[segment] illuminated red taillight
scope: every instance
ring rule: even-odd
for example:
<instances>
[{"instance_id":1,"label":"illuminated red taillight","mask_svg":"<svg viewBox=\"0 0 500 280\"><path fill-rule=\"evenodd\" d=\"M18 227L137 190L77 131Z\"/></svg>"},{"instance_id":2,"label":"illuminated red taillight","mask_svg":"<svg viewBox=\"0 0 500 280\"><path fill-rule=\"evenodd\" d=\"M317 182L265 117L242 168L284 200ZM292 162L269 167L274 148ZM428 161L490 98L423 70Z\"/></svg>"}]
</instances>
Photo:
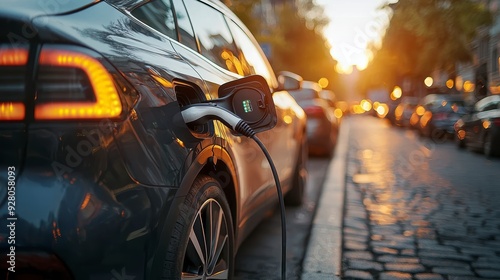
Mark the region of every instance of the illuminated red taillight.
<instances>
[{"instance_id":1,"label":"illuminated red taillight","mask_svg":"<svg viewBox=\"0 0 500 280\"><path fill-rule=\"evenodd\" d=\"M314 117L321 117L325 115L324 110L322 107L318 106L310 106L304 108L304 112L305 112L307 116Z\"/></svg>"},{"instance_id":2,"label":"illuminated red taillight","mask_svg":"<svg viewBox=\"0 0 500 280\"><path fill-rule=\"evenodd\" d=\"M25 117L25 107L23 103L17 102L0 102L0 120L23 120Z\"/></svg>"},{"instance_id":3,"label":"illuminated red taillight","mask_svg":"<svg viewBox=\"0 0 500 280\"><path fill-rule=\"evenodd\" d=\"M493 119L492 122L495 126L500 126L500 119Z\"/></svg>"},{"instance_id":4,"label":"illuminated red taillight","mask_svg":"<svg viewBox=\"0 0 500 280\"><path fill-rule=\"evenodd\" d=\"M34 116L36 120L64 120L87 119L116 118L122 114L122 106L118 92L112 77L104 66L95 58L87 53L53 46L43 48L39 55L35 88L36 96L34 110ZM17 47L13 48L9 45L0 45L0 121L17 121L24 120L26 116L26 103L31 101L26 99L27 69L29 55L28 47Z\"/></svg>"},{"instance_id":5,"label":"illuminated red taillight","mask_svg":"<svg viewBox=\"0 0 500 280\"><path fill-rule=\"evenodd\" d=\"M0 66L23 66L27 64L28 57L28 53L27 49L23 48L7 48L5 49L0 49Z\"/></svg>"},{"instance_id":6,"label":"illuminated red taillight","mask_svg":"<svg viewBox=\"0 0 500 280\"><path fill-rule=\"evenodd\" d=\"M103 65L96 59L88 55L79 52L50 48L46 48L41 50L39 61L39 70L37 78L37 98L35 108L35 120L55 120L113 118L120 116L122 109L122 105L112 77Z\"/></svg>"},{"instance_id":7,"label":"illuminated red taillight","mask_svg":"<svg viewBox=\"0 0 500 280\"><path fill-rule=\"evenodd\" d=\"M25 117L24 92L25 74L25 70L28 59L28 52L27 48L12 48L4 46L0 46L0 121L16 121L23 120Z\"/></svg>"}]
</instances>

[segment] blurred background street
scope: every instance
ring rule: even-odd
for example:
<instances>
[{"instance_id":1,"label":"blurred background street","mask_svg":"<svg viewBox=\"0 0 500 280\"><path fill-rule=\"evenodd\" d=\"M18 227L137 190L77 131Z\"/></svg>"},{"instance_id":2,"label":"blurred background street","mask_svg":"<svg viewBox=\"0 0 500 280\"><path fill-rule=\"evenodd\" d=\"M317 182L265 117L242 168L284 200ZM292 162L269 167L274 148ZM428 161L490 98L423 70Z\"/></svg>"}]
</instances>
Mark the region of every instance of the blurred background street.
<instances>
[{"instance_id":1,"label":"blurred background street","mask_svg":"<svg viewBox=\"0 0 500 280\"><path fill-rule=\"evenodd\" d=\"M341 266L343 279L500 279L500 194L500 158L485 158L481 153L459 149L453 141L448 139L433 139L420 136L416 131L394 126L387 120L365 115L346 117L344 125L349 126L348 154L346 163L344 213L330 213L343 218ZM238 255L236 279L273 279L279 279L279 256L280 248L279 214L277 211L270 219L266 220L244 244ZM307 202L303 207L287 209L289 242L288 249L288 279L299 279L314 209L321 192L331 187L326 180L323 189L319 187L325 178L329 161L313 157L309 162L310 180L307 189ZM313 260L327 258L333 249L328 247L333 236L319 236L319 240L325 247L314 252ZM319 269L317 279L326 279ZM337 260L326 260L333 265Z\"/></svg>"},{"instance_id":2,"label":"blurred background street","mask_svg":"<svg viewBox=\"0 0 500 280\"><path fill-rule=\"evenodd\" d=\"M345 279L500 279L500 211L498 204L500 197L500 160L487 158L480 154L459 150L452 141L443 143L420 137L413 131L389 126L385 121L367 117L355 117L350 120L351 130L347 169L343 248L343 269Z\"/></svg>"}]
</instances>

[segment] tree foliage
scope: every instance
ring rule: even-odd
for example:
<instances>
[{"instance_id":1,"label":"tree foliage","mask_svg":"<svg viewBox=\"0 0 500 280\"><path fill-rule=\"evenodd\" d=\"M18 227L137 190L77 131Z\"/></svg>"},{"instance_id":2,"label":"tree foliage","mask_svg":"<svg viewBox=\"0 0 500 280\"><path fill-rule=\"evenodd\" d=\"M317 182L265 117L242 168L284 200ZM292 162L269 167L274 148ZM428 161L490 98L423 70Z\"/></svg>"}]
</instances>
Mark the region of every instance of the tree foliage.
<instances>
[{"instance_id":1,"label":"tree foliage","mask_svg":"<svg viewBox=\"0 0 500 280\"><path fill-rule=\"evenodd\" d=\"M418 79L429 75L435 70L446 71L451 77L455 75L455 66L457 62L466 62L472 59L471 43L481 26L485 26L492 23L492 16L487 8L476 0L400 0L395 4L390 5L393 14L381 47L377 52L364 77L370 79L372 85L381 82L394 83L403 76Z\"/></svg>"},{"instance_id":2,"label":"tree foliage","mask_svg":"<svg viewBox=\"0 0 500 280\"><path fill-rule=\"evenodd\" d=\"M297 13L295 10L288 7L284 7L279 16L278 30L282 40L275 42L274 47L275 51L273 55L272 62L277 71L286 70L294 72L304 77L304 79L316 81L322 77L327 77L332 83L335 78L335 62L330 53L330 47L327 41L320 32L325 23L317 21L320 17L318 17L311 21Z\"/></svg>"},{"instance_id":3,"label":"tree foliage","mask_svg":"<svg viewBox=\"0 0 500 280\"><path fill-rule=\"evenodd\" d=\"M330 54L330 47L327 41L321 33L323 29L329 22L321 7L316 5L313 0L303 0L297 1L297 6L289 5L276 5L275 26L263 26L261 20L250 12L261 0L234 0L228 5L250 30L255 36L259 43L265 43L270 44L272 53L270 59L273 69L278 72L283 70L295 72L307 80L317 81L323 77L328 78L331 84L335 84L336 75L335 68L336 62Z\"/></svg>"}]
</instances>

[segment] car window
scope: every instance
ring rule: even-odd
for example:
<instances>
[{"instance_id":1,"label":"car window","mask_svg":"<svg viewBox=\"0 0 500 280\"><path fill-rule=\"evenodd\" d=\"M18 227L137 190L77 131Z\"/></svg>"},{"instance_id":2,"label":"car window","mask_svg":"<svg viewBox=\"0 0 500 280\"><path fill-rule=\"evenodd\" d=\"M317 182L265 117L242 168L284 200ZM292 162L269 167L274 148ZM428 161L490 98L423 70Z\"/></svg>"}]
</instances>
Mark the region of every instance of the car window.
<instances>
[{"instance_id":1,"label":"car window","mask_svg":"<svg viewBox=\"0 0 500 280\"><path fill-rule=\"evenodd\" d=\"M498 101L496 102L492 102L488 104L489 105L485 107L484 111L487 111L497 109L499 104Z\"/></svg>"},{"instance_id":2,"label":"car window","mask_svg":"<svg viewBox=\"0 0 500 280\"><path fill-rule=\"evenodd\" d=\"M249 74L257 74L262 76L266 79L268 83L271 88L277 88L277 83L276 78L267 60L260 49L237 24L230 20L228 20L228 24L233 34L235 41L237 45L241 51L241 61L244 70L249 72Z\"/></svg>"},{"instance_id":3,"label":"car window","mask_svg":"<svg viewBox=\"0 0 500 280\"><path fill-rule=\"evenodd\" d=\"M173 0L175 11L177 23L179 34L179 42L198 52L198 46L195 37L192 25L187 12L184 4L182 0Z\"/></svg>"},{"instance_id":4,"label":"car window","mask_svg":"<svg viewBox=\"0 0 500 280\"><path fill-rule=\"evenodd\" d=\"M185 3L194 29L200 45L201 54L216 64L232 72L239 73L231 62L231 58L237 53L235 44L234 46L233 38L222 13L215 9L205 4L195 0L186 0Z\"/></svg>"},{"instance_id":5,"label":"car window","mask_svg":"<svg viewBox=\"0 0 500 280\"><path fill-rule=\"evenodd\" d=\"M497 109L500 104L500 98L497 96L493 95L484 98L478 101L474 106L474 110L477 112L487 111L490 110Z\"/></svg>"},{"instance_id":6,"label":"car window","mask_svg":"<svg viewBox=\"0 0 500 280\"><path fill-rule=\"evenodd\" d=\"M139 20L146 24L152 28L160 32L169 37L177 40L174 17L173 16L172 4L171 4L170 0L154 0L152 1L140 6L132 11L131 14Z\"/></svg>"}]
</instances>

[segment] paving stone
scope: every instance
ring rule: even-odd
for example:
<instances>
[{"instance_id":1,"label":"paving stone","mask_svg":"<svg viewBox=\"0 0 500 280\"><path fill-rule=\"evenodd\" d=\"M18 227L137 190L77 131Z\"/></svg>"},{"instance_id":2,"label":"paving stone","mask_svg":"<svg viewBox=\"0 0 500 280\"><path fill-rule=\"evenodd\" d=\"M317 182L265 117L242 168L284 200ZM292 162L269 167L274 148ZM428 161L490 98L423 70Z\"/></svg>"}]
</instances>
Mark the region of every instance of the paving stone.
<instances>
[{"instance_id":1,"label":"paving stone","mask_svg":"<svg viewBox=\"0 0 500 280\"><path fill-rule=\"evenodd\" d=\"M377 258L378 263L379 262L390 263L419 263L419 259L414 257L403 257L391 255L384 255Z\"/></svg>"},{"instance_id":2,"label":"paving stone","mask_svg":"<svg viewBox=\"0 0 500 280\"><path fill-rule=\"evenodd\" d=\"M496 253L490 249L486 248L480 249L471 249L463 248L459 250L464 254L475 256L496 256Z\"/></svg>"},{"instance_id":3,"label":"paving stone","mask_svg":"<svg viewBox=\"0 0 500 280\"><path fill-rule=\"evenodd\" d=\"M416 251L413 249L404 249L406 250L401 250L401 255L404 256L416 256Z\"/></svg>"},{"instance_id":4,"label":"paving stone","mask_svg":"<svg viewBox=\"0 0 500 280\"><path fill-rule=\"evenodd\" d=\"M433 269L432 267L432 272L435 273L444 274L454 276L472 276L474 275L471 270L462 268L454 267L434 267Z\"/></svg>"},{"instance_id":5,"label":"paving stone","mask_svg":"<svg viewBox=\"0 0 500 280\"><path fill-rule=\"evenodd\" d=\"M433 239L417 239L417 242L420 248L421 244L423 246L438 246L439 244L437 240Z\"/></svg>"},{"instance_id":6,"label":"paving stone","mask_svg":"<svg viewBox=\"0 0 500 280\"><path fill-rule=\"evenodd\" d=\"M444 279L441 275L432 273L420 273L415 275L415 279L420 280L442 280Z\"/></svg>"},{"instance_id":7,"label":"paving stone","mask_svg":"<svg viewBox=\"0 0 500 280\"><path fill-rule=\"evenodd\" d=\"M420 261L423 265L431 267L452 267L465 268L469 269L470 267L468 263L463 261L459 261L446 259L432 258L421 258Z\"/></svg>"},{"instance_id":8,"label":"paving stone","mask_svg":"<svg viewBox=\"0 0 500 280\"><path fill-rule=\"evenodd\" d=\"M383 270L383 266L380 264L376 262L363 260L349 260L348 263L347 267L348 269L361 270L370 270L381 271Z\"/></svg>"},{"instance_id":9,"label":"paving stone","mask_svg":"<svg viewBox=\"0 0 500 280\"><path fill-rule=\"evenodd\" d=\"M365 236L351 235L345 235L344 238L345 240L352 241L362 242L367 244L368 240L369 239Z\"/></svg>"},{"instance_id":10,"label":"paving stone","mask_svg":"<svg viewBox=\"0 0 500 280\"><path fill-rule=\"evenodd\" d=\"M373 255L371 252L365 251L347 251L343 253L344 258L349 259L354 259L367 260L372 261L373 259Z\"/></svg>"},{"instance_id":11,"label":"paving stone","mask_svg":"<svg viewBox=\"0 0 500 280\"><path fill-rule=\"evenodd\" d=\"M491 278L500 279L500 270L481 269L480 269L477 269L475 270L478 275L482 277L486 277ZM497 267L497 269L500 269L500 267Z\"/></svg>"},{"instance_id":12,"label":"paving stone","mask_svg":"<svg viewBox=\"0 0 500 280\"><path fill-rule=\"evenodd\" d=\"M385 247L395 249L405 250L406 249L413 249L415 248L414 244L407 242L409 243L402 243L391 241L371 241L371 246L376 247Z\"/></svg>"},{"instance_id":13,"label":"paving stone","mask_svg":"<svg viewBox=\"0 0 500 280\"><path fill-rule=\"evenodd\" d=\"M472 266L476 269L499 269L500 267L500 262L493 262L480 261L472 263Z\"/></svg>"},{"instance_id":14,"label":"paving stone","mask_svg":"<svg viewBox=\"0 0 500 280\"><path fill-rule=\"evenodd\" d=\"M500 257L479 257L477 261L480 262L489 262L498 263L500 267Z\"/></svg>"},{"instance_id":15,"label":"paving stone","mask_svg":"<svg viewBox=\"0 0 500 280\"><path fill-rule=\"evenodd\" d=\"M385 269L391 271L407 272L412 273L416 273L423 272L426 270L425 269L422 265L413 263L386 263L385 265Z\"/></svg>"},{"instance_id":16,"label":"paving stone","mask_svg":"<svg viewBox=\"0 0 500 280\"><path fill-rule=\"evenodd\" d=\"M344 273L344 277L341 279L348 280L370 280L374 279L372 275L368 272L356 270L348 270Z\"/></svg>"},{"instance_id":17,"label":"paving stone","mask_svg":"<svg viewBox=\"0 0 500 280\"><path fill-rule=\"evenodd\" d=\"M396 255L398 254L398 250L393 249L385 247L373 247L373 252L379 254L389 254Z\"/></svg>"},{"instance_id":18,"label":"paving stone","mask_svg":"<svg viewBox=\"0 0 500 280\"><path fill-rule=\"evenodd\" d=\"M457 260L468 261L472 261L473 259L471 256L458 254L445 254L432 251L426 251L422 250L417 254L422 258L437 258L448 259Z\"/></svg>"},{"instance_id":19,"label":"paving stone","mask_svg":"<svg viewBox=\"0 0 500 280\"><path fill-rule=\"evenodd\" d=\"M344 227L343 232L346 235L351 235L364 236L368 237L369 235L368 231L361 231L361 230L348 227Z\"/></svg>"},{"instance_id":20,"label":"paving stone","mask_svg":"<svg viewBox=\"0 0 500 280\"><path fill-rule=\"evenodd\" d=\"M357 209L352 209L355 207L349 207L349 205L347 205L347 210L345 214L345 218L349 219L354 218L352 219L362 220L366 220L367 216L366 211L363 209L359 209L360 207Z\"/></svg>"},{"instance_id":21,"label":"paving stone","mask_svg":"<svg viewBox=\"0 0 500 280\"><path fill-rule=\"evenodd\" d=\"M364 221L360 221L351 219L346 219L348 220L344 220L344 225L350 228L356 229L359 230L367 231L368 230L368 226L367 225Z\"/></svg>"},{"instance_id":22,"label":"paving stone","mask_svg":"<svg viewBox=\"0 0 500 280\"><path fill-rule=\"evenodd\" d=\"M382 274L381 272L379 279L382 280L405 280L412 279L412 278L411 274L407 273L397 272L383 272Z\"/></svg>"},{"instance_id":23,"label":"paving stone","mask_svg":"<svg viewBox=\"0 0 500 280\"><path fill-rule=\"evenodd\" d=\"M434 252L442 254L455 254L459 251L453 247L449 246L436 245L435 247L430 246L426 248L423 248L419 246L419 249L423 251L427 251Z\"/></svg>"},{"instance_id":24,"label":"paving stone","mask_svg":"<svg viewBox=\"0 0 500 280\"><path fill-rule=\"evenodd\" d=\"M362 242L354 241L350 240L346 240L344 244L344 247L351 250L366 250L368 249L368 245L366 243Z\"/></svg>"}]
</instances>

